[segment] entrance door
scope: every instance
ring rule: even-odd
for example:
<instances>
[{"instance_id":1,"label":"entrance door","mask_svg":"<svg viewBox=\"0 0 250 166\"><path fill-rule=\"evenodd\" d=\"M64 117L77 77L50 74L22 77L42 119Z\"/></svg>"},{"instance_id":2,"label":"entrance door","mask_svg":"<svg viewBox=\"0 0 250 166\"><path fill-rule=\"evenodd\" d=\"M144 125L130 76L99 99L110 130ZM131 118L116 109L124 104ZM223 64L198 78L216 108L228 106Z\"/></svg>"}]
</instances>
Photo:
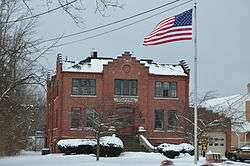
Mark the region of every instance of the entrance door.
<instances>
[{"instance_id":1,"label":"entrance door","mask_svg":"<svg viewBox=\"0 0 250 166\"><path fill-rule=\"evenodd\" d=\"M120 122L120 127L119 125L118 133L121 135L135 135L136 133L134 125L134 109L132 108L120 107L122 108L118 108L115 110L115 114L118 115L118 118Z\"/></svg>"}]
</instances>

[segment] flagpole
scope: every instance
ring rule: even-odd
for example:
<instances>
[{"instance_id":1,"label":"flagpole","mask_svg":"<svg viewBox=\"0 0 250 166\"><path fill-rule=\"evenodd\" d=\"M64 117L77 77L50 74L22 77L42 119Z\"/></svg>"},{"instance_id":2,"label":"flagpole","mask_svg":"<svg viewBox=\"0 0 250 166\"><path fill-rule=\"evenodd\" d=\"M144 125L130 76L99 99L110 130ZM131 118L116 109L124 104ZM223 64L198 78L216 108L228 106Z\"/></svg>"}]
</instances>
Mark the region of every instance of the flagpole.
<instances>
[{"instance_id":1,"label":"flagpole","mask_svg":"<svg viewBox=\"0 0 250 166\"><path fill-rule=\"evenodd\" d=\"M198 62L197 49L197 10L197 4L196 0L194 0L194 25L193 29L194 37L194 143L195 151L194 160L194 164L197 165L198 159L198 137L197 128L198 124L197 123L198 119L197 110L198 97L197 92L198 87L197 86L197 67Z\"/></svg>"}]
</instances>

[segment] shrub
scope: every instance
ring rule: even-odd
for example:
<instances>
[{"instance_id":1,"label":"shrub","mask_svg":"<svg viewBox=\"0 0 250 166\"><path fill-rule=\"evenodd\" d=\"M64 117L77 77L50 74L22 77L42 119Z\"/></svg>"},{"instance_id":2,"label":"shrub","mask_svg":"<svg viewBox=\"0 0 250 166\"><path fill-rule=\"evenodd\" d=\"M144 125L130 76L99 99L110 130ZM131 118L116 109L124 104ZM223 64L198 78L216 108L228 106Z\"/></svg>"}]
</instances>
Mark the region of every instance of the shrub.
<instances>
[{"instance_id":1,"label":"shrub","mask_svg":"<svg viewBox=\"0 0 250 166\"><path fill-rule=\"evenodd\" d=\"M161 144L158 146L157 147L158 152L163 153L163 149L168 147L172 145L173 144L164 143L162 144Z\"/></svg>"},{"instance_id":2,"label":"shrub","mask_svg":"<svg viewBox=\"0 0 250 166\"><path fill-rule=\"evenodd\" d=\"M167 157L173 159L177 156L181 155L180 154L180 152L172 150L165 150L167 151L163 151L163 154Z\"/></svg>"},{"instance_id":3,"label":"shrub","mask_svg":"<svg viewBox=\"0 0 250 166\"><path fill-rule=\"evenodd\" d=\"M64 139L66 140L62 140L58 141L57 145L59 150L63 153L67 155L74 154L96 154L96 144L97 146L96 140L92 139ZM116 138L114 134L113 136L109 136L101 137L100 140L100 156L105 157L115 157L120 155L123 151L123 143L117 136Z\"/></svg>"},{"instance_id":4,"label":"shrub","mask_svg":"<svg viewBox=\"0 0 250 166\"><path fill-rule=\"evenodd\" d=\"M123 149L123 142L117 137L114 136L116 135L111 135L113 136L109 136L101 137L100 140L100 156L103 157L116 157L120 155L123 151L124 147ZM95 151L96 153L96 150Z\"/></svg>"},{"instance_id":5,"label":"shrub","mask_svg":"<svg viewBox=\"0 0 250 166\"><path fill-rule=\"evenodd\" d=\"M103 157L116 157L120 155L123 151L123 148L119 147L106 146L102 146L101 144L100 149L100 156ZM95 146L95 151L94 151L96 155L96 148Z\"/></svg>"},{"instance_id":6,"label":"shrub","mask_svg":"<svg viewBox=\"0 0 250 166\"><path fill-rule=\"evenodd\" d=\"M171 158L175 158L175 157L180 155L180 153L187 153L191 155L194 155L194 147L190 144L184 143L177 145L173 144L163 143L164 144L160 144L157 148L159 152L164 154L166 157Z\"/></svg>"},{"instance_id":7,"label":"shrub","mask_svg":"<svg viewBox=\"0 0 250 166\"><path fill-rule=\"evenodd\" d=\"M57 145L59 150L63 153L67 155L69 155L73 153L76 154L90 154L94 152L94 146L96 145L96 141L92 139L64 139L66 140L62 140L58 141Z\"/></svg>"},{"instance_id":8,"label":"shrub","mask_svg":"<svg viewBox=\"0 0 250 166\"><path fill-rule=\"evenodd\" d=\"M192 156L194 155L194 146L190 144L186 143L181 143L183 144L178 145L182 147L182 151L181 149L180 153L187 153Z\"/></svg>"},{"instance_id":9,"label":"shrub","mask_svg":"<svg viewBox=\"0 0 250 166\"><path fill-rule=\"evenodd\" d=\"M47 148L43 148L41 152L42 155L45 155L50 154L50 150Z\"/></svg>"}]
</instances>

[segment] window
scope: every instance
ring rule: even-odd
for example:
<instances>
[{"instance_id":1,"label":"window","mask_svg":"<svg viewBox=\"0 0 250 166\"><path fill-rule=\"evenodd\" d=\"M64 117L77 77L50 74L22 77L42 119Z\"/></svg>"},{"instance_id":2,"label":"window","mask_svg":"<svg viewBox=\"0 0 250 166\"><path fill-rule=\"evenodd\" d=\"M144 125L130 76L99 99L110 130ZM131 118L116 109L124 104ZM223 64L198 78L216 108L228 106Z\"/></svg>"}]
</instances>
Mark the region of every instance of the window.
<instances>
[{"instance_id":1,"label":"window","mask_svg":"<svg viewBox=\"0 0 250 166\"><path fill-rule=\"evenodd\" d=\"M137 96L137 80L120 80L116 79L115 82L115 95L120 95L133 96Z\"/></svg>"},{"instance_id":2,"label":"window","mask_svg":"<svg viewBox=\"0 0 250 166\"><path fill-rule=\"evenodd\" d=\"M72 79L72 94L75 95L96 95L96 80L92 79Z\"/></svg>"},{"instance_id":3,"label":"window","mask_svg":"<svg viewBox=\"0 0 250 166\"><path fill-rule=\"evenodd\" d=\"M175 130L177 125L176 112L176 111L171 110L169 111L168 112L168 130Z\"/></svg>"},{"instance_id":4,"label":"window","mask_svg":"<svg viewBox=\"0 0 250 166\"><path fill-rule=\"evenodd\" d=\"M74 128L79 129L80 127L80 108L72 108L71 111L71 128Z\"/></svg>"},{"instance_id":5,"label":"window","mask_svg":"<svg viewBox=\"0 0 250 166\"><path fill-rule=\"evenodd\" d=\"M158 130L162 130L163 128L163 124L164 120L163 116L164 118L164 111L162 110L156 110L155 113L155 129Z\"/></svg>"},{"instance_id":6,"label":"window","mask_svg":"<svg viewBox=\"0 0 250 166\"><path fill-rule=\"evenodd\" d=\"M97 115L96 111L93 109L86 109L85 112L85 120L84 127L94 128L92 127L94 127L94 123Z\"/></svg>"},{"instance_id":7,"label":"window","mask_svg":"<svg viewBox=\"0 0 250 166\"><path fill-rule=\"evenodd\" d=\"M177 83L175 82L164 82L156 81L155 86L155 96L157 97L176 98L177 96Z\"/></svg>"}]
</instances>

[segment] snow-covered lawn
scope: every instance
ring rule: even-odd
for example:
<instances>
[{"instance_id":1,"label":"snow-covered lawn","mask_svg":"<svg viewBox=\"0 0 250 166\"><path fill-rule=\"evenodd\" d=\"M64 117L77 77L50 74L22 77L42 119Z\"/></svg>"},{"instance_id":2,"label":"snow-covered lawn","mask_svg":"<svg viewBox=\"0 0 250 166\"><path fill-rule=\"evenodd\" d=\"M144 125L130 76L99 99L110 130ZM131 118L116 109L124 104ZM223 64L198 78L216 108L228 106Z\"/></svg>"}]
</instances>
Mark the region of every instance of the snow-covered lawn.
<instances>
[{"instance_id":1,"label":"snow-covered lawn","mask_svg":"<svg viewBox=\"0 0 250 166\"><path fill-rule=\"evenodd\" d=\"M23 152L21 155L13 157L6 157L0 158L0 166L160 166L160 162L168 158L158 153L131 152L122 153L120 157L108 158L102 158L96 163L94 155L70 155L66 156L62 154L53 154L42 156L40 152ZM178 158L172 160L175 166L193 166L193 157L188 155L183 155ZM234 162L234 165L239 166L244 166L249 165L246 163ZM199 165L205 163L205 158L200 158Z\"/></svg>"}]
</instances>

